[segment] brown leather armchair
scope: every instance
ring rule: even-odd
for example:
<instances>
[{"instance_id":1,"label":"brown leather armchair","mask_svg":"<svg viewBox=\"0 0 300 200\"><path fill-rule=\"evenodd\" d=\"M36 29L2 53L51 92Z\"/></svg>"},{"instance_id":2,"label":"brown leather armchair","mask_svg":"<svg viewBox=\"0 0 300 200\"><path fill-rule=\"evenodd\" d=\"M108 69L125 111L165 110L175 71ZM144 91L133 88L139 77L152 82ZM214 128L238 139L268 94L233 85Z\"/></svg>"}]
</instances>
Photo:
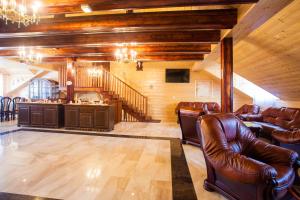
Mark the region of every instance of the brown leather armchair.
<instances>
[{"instance_id":1,"label":"brown leather armchair","mask_svg":"<svg viewBox=\"0 0 300 200\"><path fill-rule=\"evenodd\" d=\"M203 109L197 110L192 110L180 109L178 113L178 118L182 133L182 143L186 144L187 143L192 144L198 146L200 146L200 136L199 138L197 132L196 127L196 123L198 119L198 117L204 114L204 110Z\"/></svg>"},{"instance_id":2,"label":"brown leather armchair","mask_svg":"<svg viewBox=\"0 0 300 200\"><path fill-rule=\"evenodd\" d=\"M293 151L269 144L256 138L250 130L237 118L232 114L218 114L214 115L203 115L197 123L197 129L201 128L201 138L202 146L207 167L207 178L204 183L205 189L209 191L217 191L221 193L229 199L258 200L279 199L284 198L295 179L296 175L294 171L296 167L298 158L298 154Z\"/></svg>"},{"instance_id":3,"label":"brown leather armchair","mask_svg":"<svg viewBox=\"0 0 300 200\"><path fill-rule=\"evenodd\" d=\"M239 119L244 120L246 121L248 116L255 115L259 114L260 110L260 106L256 105L250 105L246 104L244 105L236 111L234 113Z\"/></svg>"}]
</instances>

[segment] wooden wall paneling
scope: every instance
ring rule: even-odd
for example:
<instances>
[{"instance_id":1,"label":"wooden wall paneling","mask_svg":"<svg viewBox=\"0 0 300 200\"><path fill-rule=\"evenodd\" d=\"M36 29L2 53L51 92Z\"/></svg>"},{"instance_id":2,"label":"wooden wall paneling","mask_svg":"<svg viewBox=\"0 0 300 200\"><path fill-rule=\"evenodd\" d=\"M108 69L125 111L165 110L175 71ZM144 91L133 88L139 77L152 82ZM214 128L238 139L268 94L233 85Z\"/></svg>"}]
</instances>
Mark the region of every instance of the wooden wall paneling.
<instances>
[{"instance_id":1,"label":"wooden wall paneling","mask_svg":"<svg viewBox=\"0 0 300 200\"><path fill-rule=\"evenodd\" d=\"M154 119L162 120L164 122L176 122L177 118L175 111L176 104L180 101L187 101L216 102L221 103L220 80L204 71L192 71L192 68L195 62L179 62L144 62L144 71L135 71L135 64L125 64L114 62L111 63L111 72L117 76L137 90L142 92L147 98L143 99L144 110ZM176 84L165 83L165 68L191 68L191 79L190 83ZM195 97L195 80L208 80L213 81L213 96L207 97ZM234 107L236 109L245 103L250 104L253 102L251 97L235 92ZM125 94L129 99L130 93L128 88Z\"/></svg>"}]
</instances>

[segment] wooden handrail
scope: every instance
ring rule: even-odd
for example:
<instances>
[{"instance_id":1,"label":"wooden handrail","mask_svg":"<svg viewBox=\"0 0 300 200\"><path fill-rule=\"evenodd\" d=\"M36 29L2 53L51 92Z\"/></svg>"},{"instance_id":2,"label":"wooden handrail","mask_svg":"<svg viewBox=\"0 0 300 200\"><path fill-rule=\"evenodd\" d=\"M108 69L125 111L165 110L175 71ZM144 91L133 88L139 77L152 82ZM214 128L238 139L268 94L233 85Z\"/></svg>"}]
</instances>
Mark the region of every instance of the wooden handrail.
<instances>
[{"instance_id":1,"label":"wooden handrail","mask_svg":"<svg viewBox=\"0 0 300 200\"><path fill-rule=\"evenodd\" d=\"M105 71L112 76L118 79L118 81L122 82L124 84L131 89L142 96L145 96L142 94L138 91L129 85L125 82L123 81L115 75L112 74L104 69L102 70Z\"/></svg>"},{"instance_id":2,"label":"wooden handrail","mask_svg":"<svg viewBox=\"0 0 300 200\"><path fill-rule=\"evenodd\" d=\"M126 101L127 105L133 110L134 110L135 114L137 113L146 117L148 113L148 98L128 84L115 75L104 69L99 67L102 71L101 76L92 77L88 75L86 68L82 67L75 67L75 73L76 73L74 82L75 88L96 88L94 89L102 88L102 90L113 94ZM61 87L66 87L66 67L62 66L60 69L59 81ZM133 121L137 121L134 116L130 115L130 113L124 113L123 119Z\"/></svg>"}]
</instances>

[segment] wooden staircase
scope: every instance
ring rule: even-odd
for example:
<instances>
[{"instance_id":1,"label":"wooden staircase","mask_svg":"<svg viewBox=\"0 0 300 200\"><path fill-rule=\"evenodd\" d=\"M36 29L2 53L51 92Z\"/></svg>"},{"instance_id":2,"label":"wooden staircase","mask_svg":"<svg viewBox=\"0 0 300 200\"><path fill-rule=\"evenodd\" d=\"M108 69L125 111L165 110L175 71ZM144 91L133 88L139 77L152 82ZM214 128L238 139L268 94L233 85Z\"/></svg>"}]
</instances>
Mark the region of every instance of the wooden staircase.
<instances>
[{"instance_id":1,"label":"wooden staircase","mask_svg":"<svg viewBox=\"0 0 300 200\"><path fill-rule=\"evenodd\" d=\"M148 98L126 83L116 76L101 67L96 67L101 71L100 75L96 76L88 76L87 67L75 67L75 81L74 85L76 91L92 91L100 93L105 101L109 103L115 101L122 101L122 121L133 122L158 122L158 120L153 120L148 114ZM66 83L66 67L61 67L59 72L60 76L59 78L61 87L66 87L65 83Z\"/></svg>"}]
</instances>

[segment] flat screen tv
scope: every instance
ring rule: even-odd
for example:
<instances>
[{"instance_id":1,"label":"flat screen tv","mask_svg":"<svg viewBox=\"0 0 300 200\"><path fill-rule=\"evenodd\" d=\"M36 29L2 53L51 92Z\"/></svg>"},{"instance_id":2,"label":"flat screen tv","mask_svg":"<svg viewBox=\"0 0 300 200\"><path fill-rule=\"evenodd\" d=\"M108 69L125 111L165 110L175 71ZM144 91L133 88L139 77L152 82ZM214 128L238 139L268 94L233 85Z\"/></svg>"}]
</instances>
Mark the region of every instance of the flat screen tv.
<instances>
[{"instance_id":1,"label":"flat screen tv","mask_svg":"<svg viewBox=\"0 0 300 200\"><path fill-rule=\"evenodd\" d=\"M166 83L189 83L190 81L190 69L166 69Z\"/></svg>"}]
</instances>

